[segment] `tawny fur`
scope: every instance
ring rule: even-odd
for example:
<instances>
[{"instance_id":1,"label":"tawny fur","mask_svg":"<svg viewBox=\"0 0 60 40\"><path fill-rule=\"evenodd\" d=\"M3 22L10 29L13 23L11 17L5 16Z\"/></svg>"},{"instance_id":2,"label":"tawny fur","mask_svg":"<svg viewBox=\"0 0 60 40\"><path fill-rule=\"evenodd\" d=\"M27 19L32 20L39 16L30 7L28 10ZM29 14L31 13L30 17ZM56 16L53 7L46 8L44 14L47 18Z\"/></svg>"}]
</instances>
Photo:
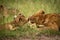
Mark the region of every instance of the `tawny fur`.
<instances>
[{"instance_id":1,"label":"tawny fur","mask_svg":"<svg viewBox=\"0 0 60 40\"><path fill-rule=\"evenodd\" d=\"M30 17L28 19L30 22L31 23L33 24L34 22L37 26L42 25L45 27L43 28L42 26L42 29L52 29L58 31L59 31L60 25L60 14L53 13L47 14L46 15L44 11L38 11L38 12L34 14Z\"/></svg>"},{"instance_id":2,"label":"tawny fur","mask_svg":"<svg viewBox=\"0 0 60 40\"><path fill-rule=\"evenodd\" d=\"M20 14L12 21L13 22L7 23L0 25L0 30L6 29L9 30L15 30L19 28L19 27L25 25L23 24L27 23L27 20L24 15Z\"/></svg>"},{"instance_id":3,"label":"tawny fur","mask_svg":"<svg viewBox=\"0 0 60 40\"><path fill-rule=\"evenodd\" d=\"M44 25L48 28L55 30L57 30L58 31L60 27L60 15L55 13L50 13L52 14L46 14L45 16L45 20Z\"/></svg>"},{"instance_id":4,"label":"tawny fur","mask_svg":"<svg viewBox=\"0 0 60 40\"><path fill-rule=\"evenodd\" d=\"M44 21L44 16L45 12L42 10L40 10L38 11L27 19L29 20L31 24L35 23L37 26L42 25Z\"/></svg>"}]
</instances>

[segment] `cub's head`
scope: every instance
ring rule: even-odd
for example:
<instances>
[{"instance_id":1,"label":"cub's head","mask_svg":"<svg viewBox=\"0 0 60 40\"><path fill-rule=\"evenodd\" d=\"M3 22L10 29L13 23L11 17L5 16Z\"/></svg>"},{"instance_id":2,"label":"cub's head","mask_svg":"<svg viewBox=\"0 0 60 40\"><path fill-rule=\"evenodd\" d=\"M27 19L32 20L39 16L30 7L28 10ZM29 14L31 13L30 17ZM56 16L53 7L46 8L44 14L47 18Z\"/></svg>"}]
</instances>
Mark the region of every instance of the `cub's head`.
<instances>
[{"instance_id":1,"label":"cub's head","mask_svg":"<svg viewBox=\"0 0 60 40\"><path fill-rule=\"evenodd\" d=\"M16 14L14 20L17 25L22 25L28 22L27 21L27 20L25 16L21 14L17 15L16 17Z\"/></svg>"},{"instance_id":2,"label":"cub's head","mask_svg":"<svg viewBox=\"0 0 60 40\"><path fill-rule=\"evenodd\" d=\"M33 23L40 24L42 21L43 23L44 17L45 12L42 10L40 11L39 11L28 18L29 22L33 24Z\"/></svg>"}]
</instances>

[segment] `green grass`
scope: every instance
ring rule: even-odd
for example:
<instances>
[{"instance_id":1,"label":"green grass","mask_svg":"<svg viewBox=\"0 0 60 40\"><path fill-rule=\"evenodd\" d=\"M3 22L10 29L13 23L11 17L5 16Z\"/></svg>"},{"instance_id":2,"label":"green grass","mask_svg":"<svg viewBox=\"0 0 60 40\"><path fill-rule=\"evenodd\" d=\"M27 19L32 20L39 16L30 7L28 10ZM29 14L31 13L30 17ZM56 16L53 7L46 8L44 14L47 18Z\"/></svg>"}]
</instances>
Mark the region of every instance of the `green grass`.
<instances>
[{"instance_id":1,"label":"green grass","mask_svg":"<svg viewBox=\"0 0 60 40\"><path fill-rule=\"evenodd\" d=\"M42 35L55 36L57 35L60 36L60 31L50 30L44 30L42 31L31 28L28 26L23 26L25 27L21 27L18 29L13 31L7 30L1 30L0 33L0 37L28 37L35 38L37 34L38 36Z\"/></svg>"},{"instance_id":2,"label":"green grass","mask_svg":"<svg viewBox=\"0 0 60 40\"><path fill-rule=\"evenodd\" d=\"M57 31L49 29L47 30L43 30L37 34L42 35L40 34L44 35L53 36L59 35L60 37L60 31Z\"/></svg>"},{"instance_id":3,"label":"green grass","mask_svg":"<svg viewBox=\"0 0 60 40\"><path fill-rule=\"evenodd\" d=\"M28 17L33 14L37 11L41 9L44 10L45 10L46 13L50 13L55 12L56 13L60 13L60 0L16 0L18 1L14 0L0 0L0 4L2 4L6 6L7 8L11 8L15 9L13 8L20 10L22 13L23 14L27 17ZM37 33L39 33L40 35L40 33L44 34L45 33L54 35L52 34L59 34L60 36L60 32L53 31L49 30L46 30L41 32L31 28L27 25L23 25L25 26L21 27L18 29L14 31L4 30L0 31L0 36L5 36L3 35L8 36L23 36L28 35L26 36L31 35L31 36ZM9 17L5 18L4 17L4 22L3 23L9 22L13 20L13 16L10 15Z\"/></svg>"},{"instance_id":4,"label":"green grass","mask_svg":"<svg viewBox=\"0 0 60 40\"><path fill-rule=\"evenodd\" d=\"M32 28L30 28L30 26L26 24L27 25L22 26L18 29L13 31L7 30L1 30L0 33L0 37L6 37L4 36L11 37L19 37L22 36L20 37L28 36L32 36L36 34L37 32L38 31Z\"/></svg>"},{"instance_id":5,"label":"green grass","mask_svg":"<svg viewBox=\"0 0 60 40\"><path fill-rule=\"evenodd\" d=\"M15 8L21 11L26 17L30 16L30 15L35 13L37 11L41 9L45 10L46 13L52 13L50 12L60 13L60 7L59 3L60 5L60 0L16 0L18 1L12 0L7 1L9 0L0 0L0 4L2 4L6 6L8 8Z\"/></svg>"}]
</instances>

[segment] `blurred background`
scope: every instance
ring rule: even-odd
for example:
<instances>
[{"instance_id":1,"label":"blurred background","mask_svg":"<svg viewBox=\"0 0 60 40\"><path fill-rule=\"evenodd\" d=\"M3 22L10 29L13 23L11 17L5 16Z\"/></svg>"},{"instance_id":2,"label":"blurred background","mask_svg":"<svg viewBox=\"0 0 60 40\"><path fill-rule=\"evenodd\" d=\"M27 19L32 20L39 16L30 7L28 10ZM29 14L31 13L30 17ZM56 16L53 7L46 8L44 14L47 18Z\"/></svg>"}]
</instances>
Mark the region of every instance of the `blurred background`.
<instances>
[{"instance_id":1,"label":"blurred background","mask_svg":"<svg viewBox=\"0 0 60 40\"><path fill-rule=\"evenodd\" d=\"M8 8L14 8L19 10L27 17L39 10L41 9L45 10L46 13L52 13L50 12L60 13L59 9L60 11L60 0L0 0L0 4L2 4L6 6Z\"/></svg>"},{"instance_id":2,"label":"blurred background","mask_svg":"<svg viewBox=\"0 0 60 40\"><path fill-rule=\"evenodd\" d=\"M3 4L6 8L11 9L17 9L23 14L27 17L28 17L33 14L37 11L42 9L43 10L47 13L60 13L60 0L0 0L0 5ZM11 21L12 20L10 16L9 20L8 17L7 19L8 23L10 19Z\"/></svg>"}]
</instances>

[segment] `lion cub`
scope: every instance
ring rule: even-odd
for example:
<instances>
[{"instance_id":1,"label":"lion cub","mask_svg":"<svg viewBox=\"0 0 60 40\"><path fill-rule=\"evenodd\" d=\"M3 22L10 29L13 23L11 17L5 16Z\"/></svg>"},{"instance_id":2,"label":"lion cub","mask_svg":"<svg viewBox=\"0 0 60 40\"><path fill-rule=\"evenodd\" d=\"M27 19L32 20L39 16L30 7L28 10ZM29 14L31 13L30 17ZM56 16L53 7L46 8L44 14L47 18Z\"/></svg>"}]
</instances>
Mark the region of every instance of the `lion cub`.
<instances>
[{"instance_id":1,"label":"lion cub","mask_svg":"<svg viewBox=\"0 0 60 40\"><path fill-rule=\"evenodd\" d=\"M37 11L35 14L34 14L28 18L29 22L32 24L37 24L35 25L39 28L40 27L44 27L43 23L45 18L44 17L45 12L42 10Z\"/></svg>"},{"instance_id":2,"label":"lion cub","mask_svg":"<svg viewBox=\"0 0 60 40\"><path fill-rule=\"evenodd\" d=\"M0 30L4 29L13 30L17 30L15 29L19 28L19 26L23 26L26 22L27 24L27 20L24 15L20 14L16 16L12 22L8 23L7 23L0 25Z\"/></svg>"},{"instance_id":3,"label":"lion cub","mask_svg":"<svg viewBox=\"0 0 60 40\"><path fill-rule=\"evenodd\" d=\"M43 11L39 11L35 14L34 14L30 17L28 19L31 24L36 24L37 27L40 28L42 27L42 29L52 29L58 31L60 28L60 14L53 13L49 14L44 14L46 13L42 10Z\"/></svg>"}]
</instances>

